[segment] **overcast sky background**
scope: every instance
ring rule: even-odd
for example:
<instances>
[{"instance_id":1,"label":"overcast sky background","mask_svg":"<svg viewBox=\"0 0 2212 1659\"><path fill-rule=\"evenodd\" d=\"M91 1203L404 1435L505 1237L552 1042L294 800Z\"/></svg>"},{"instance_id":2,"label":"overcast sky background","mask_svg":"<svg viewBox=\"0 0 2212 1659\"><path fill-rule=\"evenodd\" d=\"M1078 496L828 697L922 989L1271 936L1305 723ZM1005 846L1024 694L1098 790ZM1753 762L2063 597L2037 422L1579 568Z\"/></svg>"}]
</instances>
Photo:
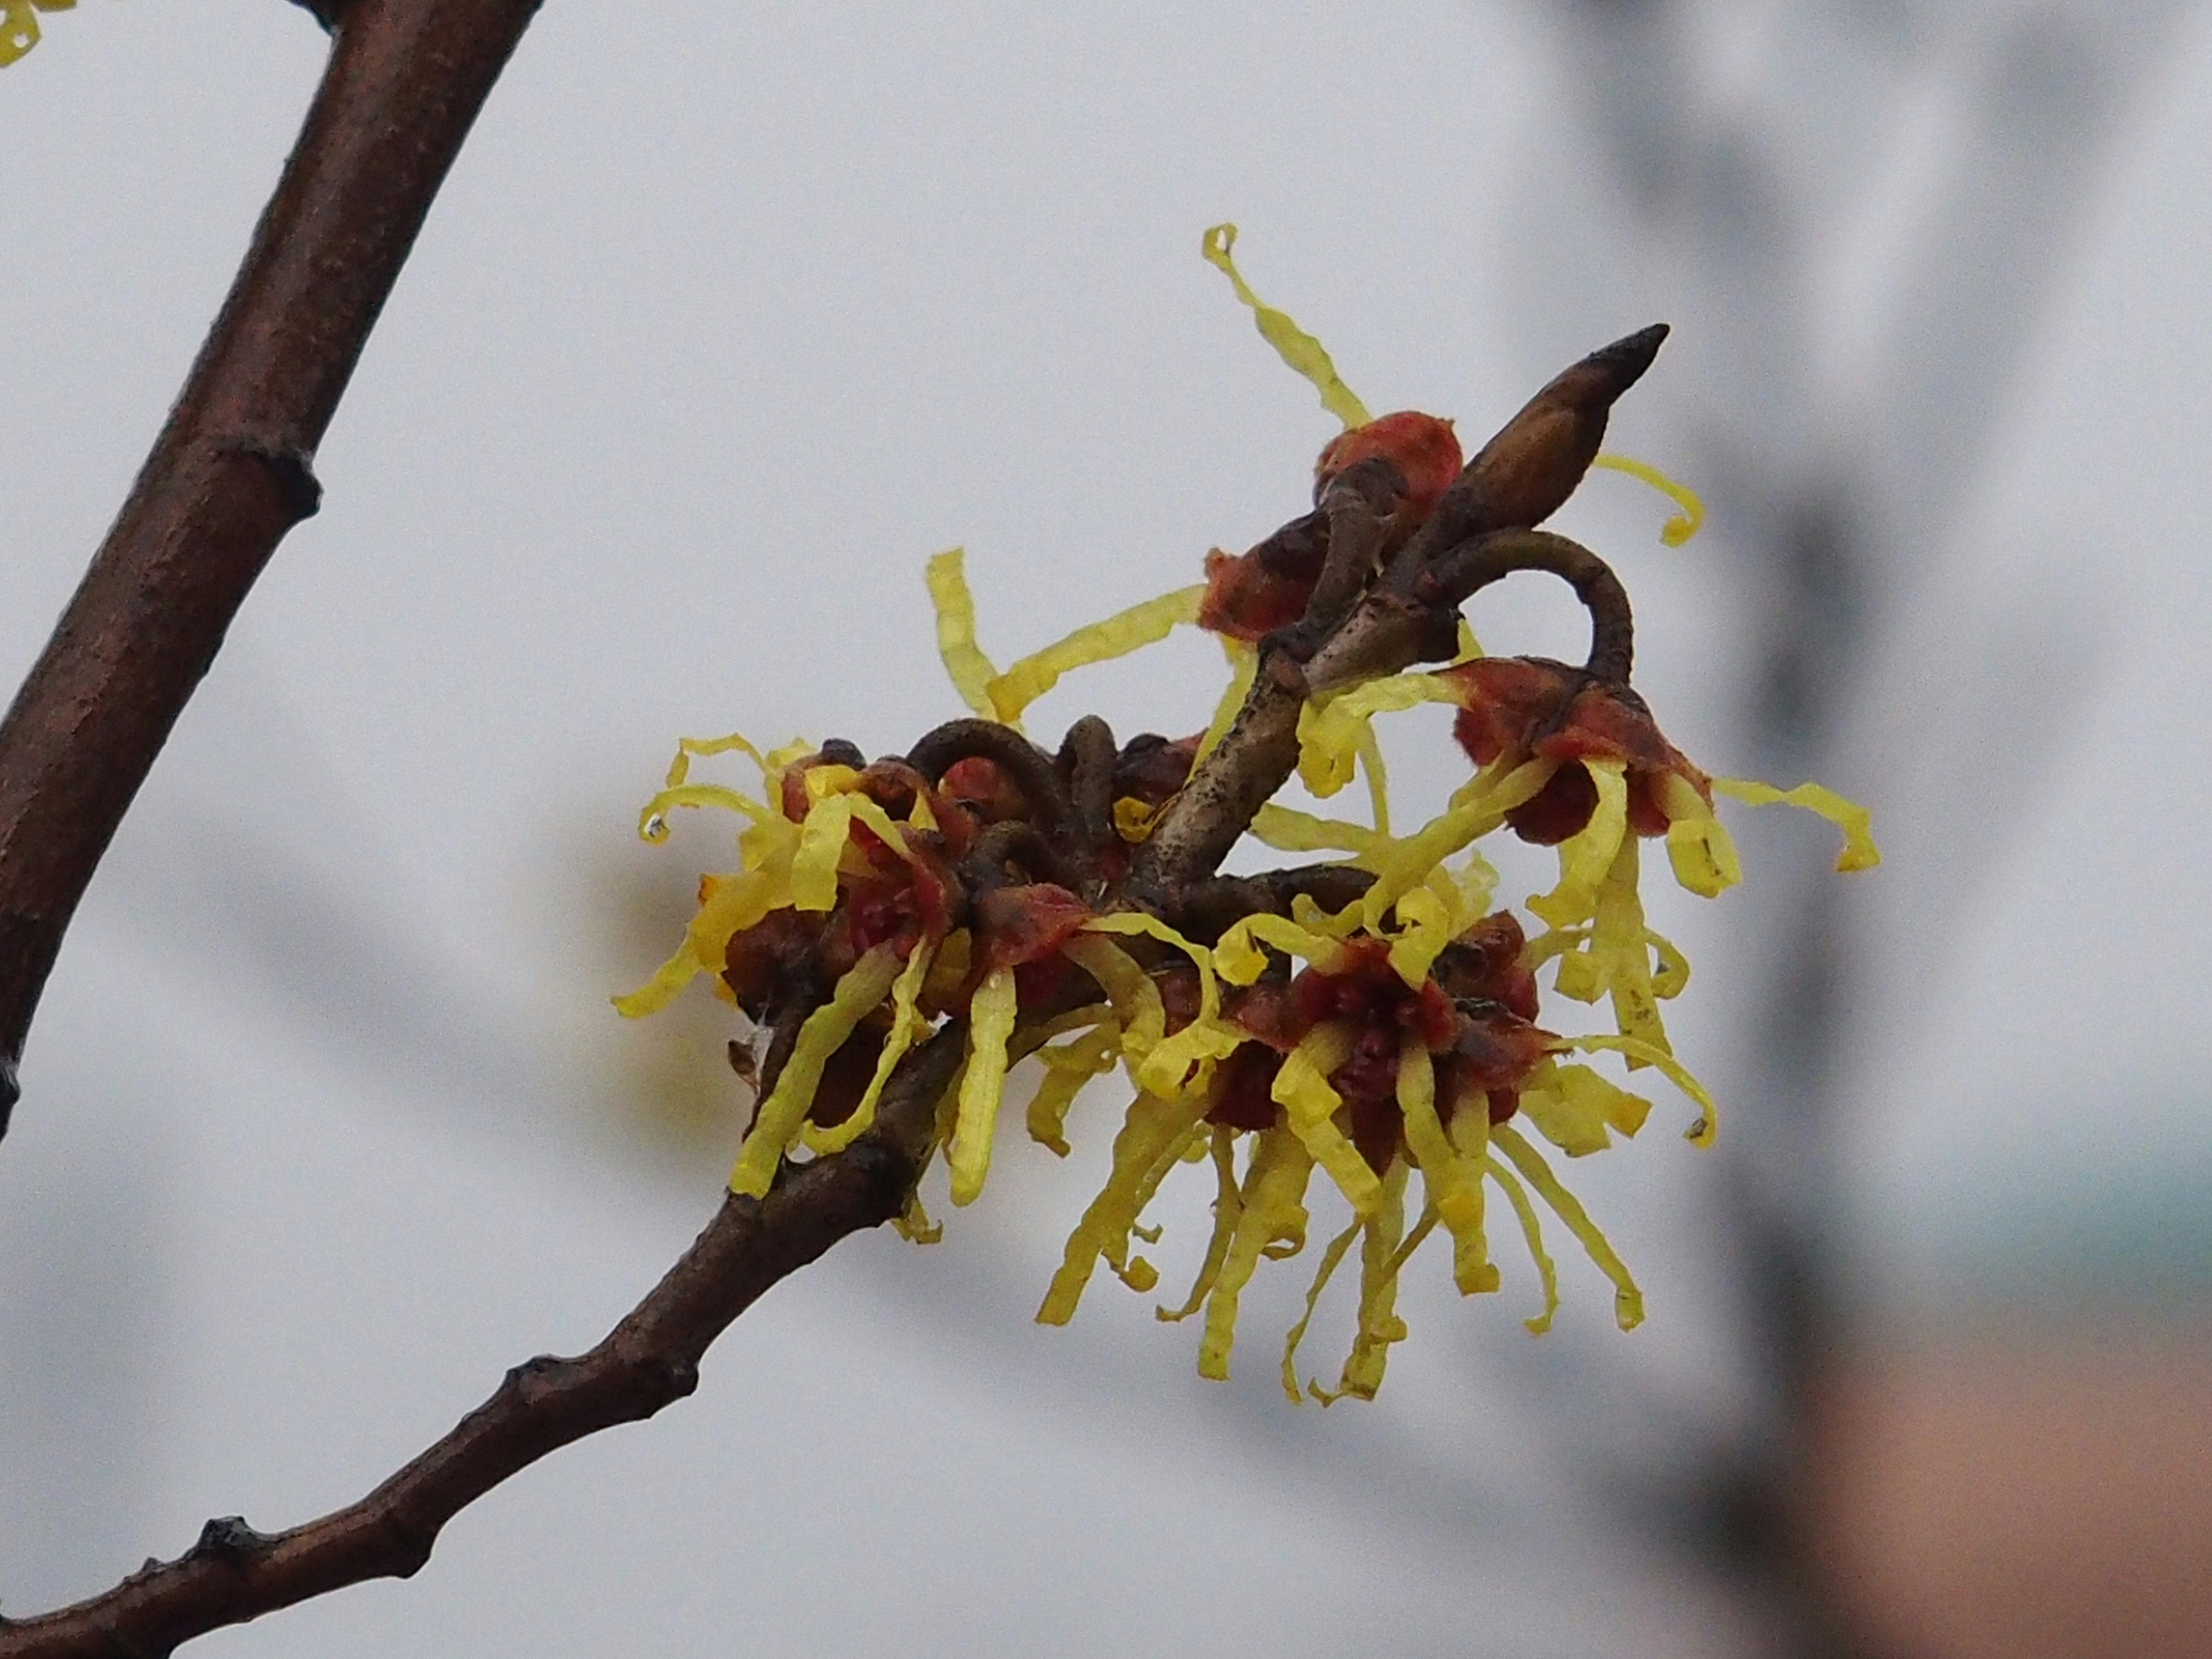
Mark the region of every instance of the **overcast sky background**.
<instances>
[{"instance_id":1,"label":"overcast sky background","mask_svg":"<svg viewBox=\"0 0 2212 1659\"><path fill-rule=\"evenodd\" d=\"M712 1002L629 1029L605 1004L665 955L722 832L695 823L656 850L631 832L678 732L848 737L881 751L959 709L934 658L921 562L964 544L987 648L1003 660L1195 573L1295 513L1329 421L1196 255L1202 228L1233 217L1249 280L1320 337L1369 404L1451 414L1472 446L1574 356L1656 319L1678 328L1611 440L1708 489L1716 522L1684 550L1659 546L1657 498L1600 475L1559 521L1615 561L1638 605L1639 682L1677 744L1717 774L1794 764L1763 713L1773 647L1811 614L1765 552L1784 498L1846 501L1859 550L1819 729L1823 780L1872 805L1888 861L1829 909L1847 1027L1820 1079L1855 1294L1877 1312L2069 1268L2093 1287L2190 1282L2207 1251L2207 743L2203 273L2212 252L2212 30L2200 8L2037 4L1249 7L628 6L556 0L534 25L451 179L318 459L325 504L279 551L101 870L46 996L0 1170L0 1605L18 1613L94 1589L222 1513L274 1528L352 1499L482 1398L508 1364L595 1340L709 1215L741 1123ZM1462 1304L1425 1255L1380 1402L1291 1411L1273 1378L1304 1273L1263 1274L1227 1389L1193 1376L1195 1334L1103 1285L1066 1332L1028 1322L1119 1111L1094 1097L1069 1167L1021 1143L936 1250L857 1239L749 1313L678 1410L562 1454L457 1521L417 1582L355 1590L204 1644L209 1654L817 1650L1612 1654L1736 1651L1758 1617L1638 1506L1758 1423L1717 1160L1692 1153L1670 1097L1642 1140L1573 1171L1648 1289L1650 1323L1620 1338L1598 1275L1564 1253L1560 1328L1532 1343L1534 1279L1504 1240L1504 1294ZM321 66L320 33L277 0L86 0L1 80L0 673L21 677L120 500L225 289ZM1826 826L1743 823L1747 887L1708 906L1655 882L1654 916L1698 964L1676 1041L1722 1094L1735 1167L1803 1173L1761 1079L1792 1015L1771 993ZM1096 708L1124 732L1199 726L1222 672L1210 641L1182 638L1052 693L1036 730ZM1491 649L1579 654L1583 624L1563 593L1514 582L1474 613ZM1391 732L1401 813L1434 810L1460 766L1422 714ZM1204 1242L1204 1182L1170 1190L1170 1286ZM1333 1366L1341 1317L1307 1352Z\"/></svg>"}]
</instances>

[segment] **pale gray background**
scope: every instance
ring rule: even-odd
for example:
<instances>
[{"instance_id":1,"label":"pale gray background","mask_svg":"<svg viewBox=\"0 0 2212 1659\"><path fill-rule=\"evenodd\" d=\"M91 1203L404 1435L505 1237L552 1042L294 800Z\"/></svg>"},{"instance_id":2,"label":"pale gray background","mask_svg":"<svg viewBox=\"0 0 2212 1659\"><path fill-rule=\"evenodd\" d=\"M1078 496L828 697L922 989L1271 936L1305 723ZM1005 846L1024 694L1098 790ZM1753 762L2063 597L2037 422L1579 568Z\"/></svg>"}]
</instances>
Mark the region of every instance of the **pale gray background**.
<instances>
[{"instance_id":1,"label":"pale gray background","mask_svg":"<svg viewBox=\"0 0 2212 1659\"><path fill-rule=\"evenodd\" d=\"M1653 904L1699 968L1675 1032L1731 1109L1716 1157L1685 1147L1672 1098L1642 1142L1574 1171L1648 1287L1650 1323L1620 1338L1596 1273L1567 1259L1559 1330L1532 1343L1533 1274L1463 1305L1425 1258L1381 1402L1292 1412L1272 1376L1303 1273L1278 1268L1249 1301L1235 1384L1192 1376L1194 1336L1109 1284L1064 1332L1028 1320L1109 1138L1112 1100L1086 1101L1075 1168L1010 1140L988 1195L930 1253L870 1237L773 1294L714 1352L700 1395L659 1421L564 1452L456 1522L416 1583L363 1588L203 1644L208 1654L755 1652L1665 1655L1755 1650L1765 1607L1713 1548L1698 1491L1770 1434L1774 1263L1810 1258L1862 1309L2201 1286L2208 1276L2206 580L2212 19L2178 4L1668 3L822 8L553 1L528 36L441 200L321 454L325 508L282 549L102 868L47 994L0 1164L0 1602L16 1613L91 1591L223 1512L282 1526L357 1496L532 1352L586 1346L641 1291L709 1212L738 1124L712 1004L628 1029L605 1006L664 953L716 836L700 823L656 851L629 835L676 732L840 733L883 750L957 708L933 656L921 561L964 542L988 647L1003 659L1167 586L1291 514L1328 422L1195 255L1202 227L1233 216L1251 281L1320 336L1370 404L1453 414L1474 442L1573 356L1655 319L1678 329L1613 439L1706 489L1716 522L1685 550L1658 547L1656 499L1601 476L1561 522L1615 557L1640 605L1640 681L1677 743L1713 771L1819 775L1875 805L1888 864L1845 884L1809 820L1745 824L1746 890ZM0 673L21 675L115 509L228 281L323 59L313 21L276 0L86 0L0 82ZM1210 643L1182 640L1054 693L1039 729L1096 706L1124 731L1198 725L1220 678ZM1476 617L1493 649L1574 650L1581 625L1559 594L1516 583ZM1432 807L1455 779L1437 719L1393 732L1404 811ZM1186 1267L1204 1221L1197 1182L1170 1203Z\"/></svg>"}]
</instances>

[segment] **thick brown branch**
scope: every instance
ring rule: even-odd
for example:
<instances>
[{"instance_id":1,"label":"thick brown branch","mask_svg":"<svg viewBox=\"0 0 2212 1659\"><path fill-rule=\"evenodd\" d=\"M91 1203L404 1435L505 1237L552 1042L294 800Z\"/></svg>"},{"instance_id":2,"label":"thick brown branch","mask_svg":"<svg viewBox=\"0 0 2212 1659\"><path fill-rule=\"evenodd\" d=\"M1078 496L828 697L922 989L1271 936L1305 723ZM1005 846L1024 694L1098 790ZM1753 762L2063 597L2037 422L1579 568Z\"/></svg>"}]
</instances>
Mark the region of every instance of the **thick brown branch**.
<instances>
[{"instance_id":1,"label":"thick brown branch","mask_svg":"<svg viewBox=\"0 0 2212 1659\"><path fill-rule=\"evenodd\" d=\"M318 504L312 461L363 346L457 150L537 7L538 0L348 0L327 71L230 294L129 497L0 729L0 1131L4 1129L24 1038L70 920L110 839L256 578L283 535Z\"/></svg>"},{"instance_id":2,"label":"thick brown branch","mask_svg":"<svg viewBox=\"0 0 2212 1659\"><path fill-rule=\"evenodd\" d=\"M1211 875L1244 833L1252 818L1297 769L1298 713L1310 691L1310 674L1305 661L1323 636L1327 655L1352 631L1364 607L1340 629L1342 607L1356 596L1383 540L1385 504L1400 483L1395 477L1358 468L1331 483L1322 501L1332 549L1302 623L1263 639L1253 687L1230 730L1164 811L1133 863L1130 890L1133 896L1159 899L1185 884ZM1389 673L1417 659L1386 654L1371 672Z\"/></svg>"},{"instance_id":3,"label":"thick brown branch","mask_svg":"<svg viewBox=\"0 0 2212 1659\"><path fill-rule=\"evenodd\" d=\"M0 1659L95 1659L165 1654L188 1639L373 1577L410 1576L425 1564L441 1527L468 1504L550 1452L603 1429L648 1417L695 1390L700 1361L714 1340L764 1291L846 1237L899 1214L932 1144L936 1103L958 1067L966 1028L955 1023L912 1054L884 1092L876 1126L842 1153L790 1169L764 1200L732 1196L651 1293L592 1351L574 1358L538 1358L512 1370L488 1401L361 1501L288 1532L262 1535L235 1517L210 1522L195 1546L175 1561L151 1565L104 1595L27 1621L0 1621Z\"/></svg>"}]
</instances>

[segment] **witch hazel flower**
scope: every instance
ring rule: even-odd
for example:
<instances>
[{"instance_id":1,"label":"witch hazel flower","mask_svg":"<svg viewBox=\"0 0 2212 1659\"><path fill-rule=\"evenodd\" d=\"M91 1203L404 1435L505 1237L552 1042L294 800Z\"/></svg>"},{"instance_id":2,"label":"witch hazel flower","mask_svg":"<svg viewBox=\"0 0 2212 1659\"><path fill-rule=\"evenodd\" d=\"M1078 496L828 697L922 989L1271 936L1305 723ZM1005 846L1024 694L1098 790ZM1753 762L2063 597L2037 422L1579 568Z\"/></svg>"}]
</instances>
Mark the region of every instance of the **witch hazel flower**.
<instances>
[{"instance_id":1,"label":"witch hazel flower","mask_svg":"<svg viewBox=\"0 0 2212 1659\"><path fill-rule=\"evenodd\" d=\"M1199 1372L1227 1378L1243 1298L1263 1263L1306 1253L1317 1199L1349 1215L1320 1249L1279 1367L1289 1398L1373 1397L1406 1327L1397 1308L1401 1276L1431 1237L1446 1241L1451 1283L1469 1297L1501 1288L1489 1241L1498 1195L1538 1272L1543 1330L1559 1301L1547 1214L1610 1282L1624 1331L1644 1317L1643 1290L1554 1167L1636 1135L1653 1108L1576 1055L1658 1072L1694 1104L1693 1142L1717 1133L1716 1103L1674 1054L1660 1009L1687 985L1688 963L1647 925L1639 893L1641 842L1664 837L1677 879L1709 897L1741 877L1714 796L1809 806L1844 828L1844 869L1875 862L1863 811L1826 792L1711 779L1667 741L1632 687L1628 599L1596 554L1539 528L1595 465L1632 473L1677 502L1661 539L1679 544L1703 515L1694 497L1643 463L1601 453L1607 410L1652 362L1665 329L1636 333L1569 368L1466 462L1451 422L1413 410L1372 418L1316 340L1255 295L1233 262L1234 227L1215 226L1202 244L1268 341L1344 425L1320 452L1311 507L1241 555L1212 554L1202 581L1133 606L1000 669L981 647L962 551L931 559L926 574L941 659L967 713L872 761L846 741L758 750L739 736L684 743L640 830L659 842L680 809L734 813L736 867L702 879L698 908L672 957L617 1008L641 1018L703 978L752 1025L733 1055L755 1103L730 1183L741 1200L763 1197L802 1162L846 1156L862 1139L921 1149L921 1168L941 1162L956 1208L985 1193L1008 1087L1031 1076L1023 1121L1032 1140L1062 1156L1083 1133L1090 1085L1118 1073L1127 1081L1105 1182L1073 1226L1037 1318L1067 1322L1100 1267L1143 1294L1160 1283L1149 1206L1184 1164L1211 1166L1214 1218L1185 1297L1160 1319L1200 1318ZM1071 672L1145 647L1188 624L1221 638L1231 672L1210 718L1185 734L1118 738L1091 714L1048 748L1024 727L1031 704ZM1459 609L1486 586L1525 568L1569 580L1594 620L1587 663L1482 655ZM1455 734L1474 769L1442 814L1404 835L1394 830L1376 720L1426 702L1455 706ZM1299 1377L1300 1345L1354 1246L1359 1253L1349 1352L1333 1387ZM1496 877L1476 843L1499 832L1559 849L1559 881L1519 915L1496 903ZM1369 822L1316 817L1273 799L1295 778L1324 799L1364 775ZM1580 1036L1550 1030L1544 999L1611 1003L1614 1030ZM1244 842L1322 859L1243 876L1219 869ZM694 779L695 760L750 759L757 790ZM910 1192L899 1226L921 1242L939 1233Z\"/></svg>"}]
</instances>

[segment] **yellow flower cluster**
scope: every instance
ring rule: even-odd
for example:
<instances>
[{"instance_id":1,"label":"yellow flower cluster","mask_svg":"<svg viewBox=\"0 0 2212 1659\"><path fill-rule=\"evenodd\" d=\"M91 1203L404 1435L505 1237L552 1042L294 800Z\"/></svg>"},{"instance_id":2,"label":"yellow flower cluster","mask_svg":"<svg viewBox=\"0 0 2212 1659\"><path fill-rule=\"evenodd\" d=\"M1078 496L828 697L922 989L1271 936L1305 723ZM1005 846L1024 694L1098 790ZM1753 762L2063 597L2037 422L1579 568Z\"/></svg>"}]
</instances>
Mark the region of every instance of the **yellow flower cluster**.
<instances>
[{"instance_id":1,"label":"yellow flower cluster","mask_svg":"<svg viewBox=\"0 0 2212 1659\"><path fill-rule=\"evenodd\" d=\"M639 826L654 842L677 808L724 808L743 818L735 872L708 877L683 944L642 988L616 1002L625 1016L650 1014L700 975L758 1018L769 1001L766 972L799 939L836 976L803 1017L738 1152L731 1187L763 1195L788 1158L834 1153L870 1127L898 1063L942 1021L965 1019L964 1059L935 1109L954 1205L981 1194L1010 1071L1033 1056L1040 1073L1024 1117L1032 1139L1065 1156L1070 1114L1085 1084L1120 1068L1131 1085L1105 1183L1073 1228L1036 1317L1066 1323L1100 1262L1140 1293L1158 1285L1145 1214L1179 1165L1210 1163L1216 1182L1212 1231L1189 1294L1161 1319L1203 1316L1199 1371L1226 1378L1241 1298L1260 1263L1304 1250L1316 1172L1345 1200L1352 1220L1324 1246L1280 1365L1289 1398L1371 1397L1405 1327L1395 1309L1401 1269L1440 1228L1463 1295L1499 1288L1486 1237L1486 1191L1504 1194L1542 1281L1541 1331L1559 1299L1538 1207L1548 1209L1612 1283L1623 1330L1644 1316L1633 1276L1537 1146L1577 1158L1639 1131L1650 1103L1567 1055L1606 1053L1668 1078L1698 1109L1688 1138L1708 1146L1718 1127L1714 1100L1674 1056L1660 1009L1687 984L1688 963L1647 924L1639 894L1639 840L1663 834L1677 880L1711 897L1741 876L1711 797L1807 806L1844 830L1844 870L1876 862L1864 811L1826 790L1709 779L1668 745L1633 695L1540 660L1484 658L1463 628L1461 659L1441 671L1376 678L1309 702L1299 717L1299 778L1326 799L1364 773L1373 810L1365 824L1266 805L1249 828L1280 851L1331 854L1373 881L1334 912L1305 893L1196 940L1153 915L1042 882L976 890L963 859L994 823L992 779L923 775L902 761L863 767L797 742L764 755L740 737L684 742ZM1009 732L1064 672L1135 650L1200 618L1207 588L1182 588L1073 634L1000 672L981 648L960 551L932 559L927 574L944 665L968 708ZM1474 773L1436 818L1394 836L1376 720L1435 702L1455 704ZM1234 228L1218 226L1205 244L1268 338L1354 430L1367 416L1316 342L1255 296L1229 258ZM1504 827L1559 848L1559 882L1526 904L1545 928L1532 939L1492 903L1496 877L1474 844ZM1320 1298L1356 1242L1361 1251L1355 1337L1334 1389L1299 1382L1296 1356ZM1559 997L1611 1006L1613 1031L1559 1037L1534 1024L1542 969ZM1252 685L1257 653L1228 638L1231 679L1194 753L1222 742ZM1109 836L1121 861L1152 832L1161 799L1116 799ZM694 759L734 751L750 757L763 781L758 795L691 779ZM1663 539L1683 540L1702 516L1694 497L1641 463L1615 462L1677 500ZM901 1224L916 1239L937 1236L917 1202ZM841 1064L849 1082L824 1113L824 1078Z\"/></svg>"}]
</instances>

